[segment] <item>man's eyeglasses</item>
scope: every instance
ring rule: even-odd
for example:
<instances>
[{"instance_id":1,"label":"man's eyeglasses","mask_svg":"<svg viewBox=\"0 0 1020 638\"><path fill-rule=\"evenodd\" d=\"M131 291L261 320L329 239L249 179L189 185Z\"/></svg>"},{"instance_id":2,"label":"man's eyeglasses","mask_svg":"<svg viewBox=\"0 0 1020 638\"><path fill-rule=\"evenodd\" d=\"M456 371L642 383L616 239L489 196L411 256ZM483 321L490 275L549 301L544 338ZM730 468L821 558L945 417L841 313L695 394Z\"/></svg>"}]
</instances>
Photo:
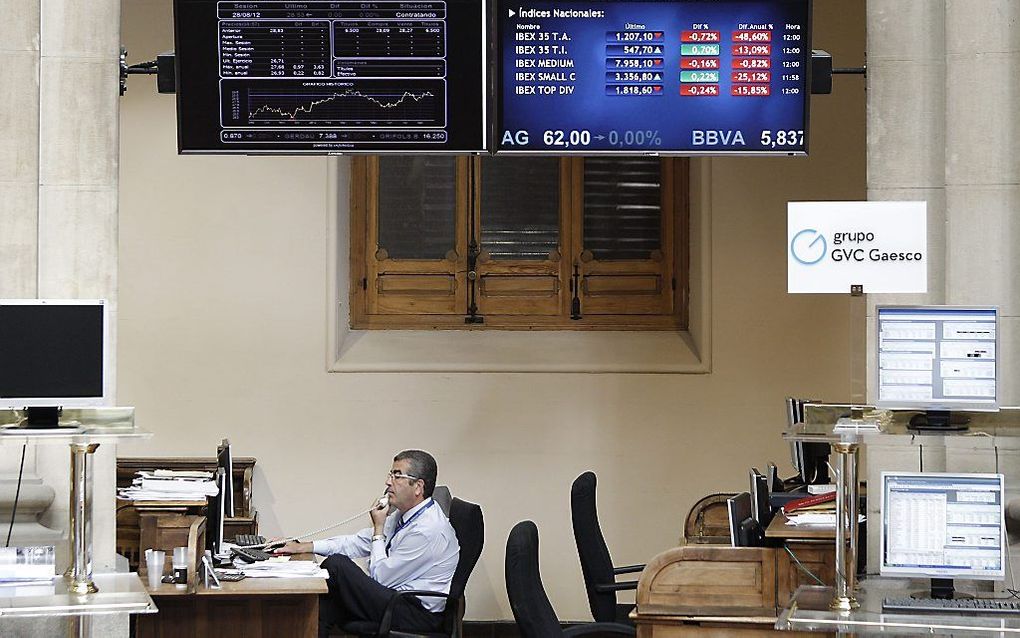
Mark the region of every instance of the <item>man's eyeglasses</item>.
<instances>
[{"instance_id":1,"label":"man's eyeglasses","mask_svg":"<svg viewBox=\"0 0 1020 638\"><path fill-rule=\"evenodd\" d=\"M420 477L408 474L405 474L399 471L393 470L388 472L388 478L392 480L403 479L408 479L409 481L416 480L421 480Z\"/></svg>"}]
</instances>

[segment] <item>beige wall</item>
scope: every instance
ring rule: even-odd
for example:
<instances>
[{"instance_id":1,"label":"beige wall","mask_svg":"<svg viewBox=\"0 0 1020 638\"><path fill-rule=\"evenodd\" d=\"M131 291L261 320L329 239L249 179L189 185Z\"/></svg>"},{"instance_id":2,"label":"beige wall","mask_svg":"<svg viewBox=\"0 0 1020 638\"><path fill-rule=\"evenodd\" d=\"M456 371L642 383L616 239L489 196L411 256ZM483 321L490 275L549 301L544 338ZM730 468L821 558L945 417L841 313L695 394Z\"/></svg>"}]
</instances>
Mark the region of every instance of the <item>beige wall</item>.
<instances>
[{"instance_id":1,"label":"beige wall","mask_svg":"<svg viewBox=\"0 0 1020 638\"><path fill-rule=\"evenodd\" d=\"M440 477L457 495L481 503L486 515L486 549L468 587L470 619L511 619L502 577L506 535L514 522L531 517L541 529L543 577L551 599L563 619L589 618L569 523L568 496L571 479L587 468L599 473L601 521L617 563L642 562L676 542L687 510L703 494L745 488L748 467L775 460L790 473L787 449L780 438L785 394L842 400L848 395L847 298L785 294L785 205L788 200L865 198L864 85L859 77L836 78L836 94L813 99L810 159L715 159L712 180L713 372L707 375L326 373L327 325L328 160L321 158L177 157L173 96L156 95L150 78L134 77L122 105L120 256L119 402L137 407L138 425L157 433L150 443L121 447L120 455L210 455L220 437L231 437L236 454L258 457L255 498L265 533L300 532L355 513L381 488L391 455L401 448L419 446L433 450L440 462ZM830 50L841 67L863 63L864 1L815 4L815 47ZM169 1L131 0L123 3L123 34L133 62L172 48Z\"/></svg>"}]
</instances>

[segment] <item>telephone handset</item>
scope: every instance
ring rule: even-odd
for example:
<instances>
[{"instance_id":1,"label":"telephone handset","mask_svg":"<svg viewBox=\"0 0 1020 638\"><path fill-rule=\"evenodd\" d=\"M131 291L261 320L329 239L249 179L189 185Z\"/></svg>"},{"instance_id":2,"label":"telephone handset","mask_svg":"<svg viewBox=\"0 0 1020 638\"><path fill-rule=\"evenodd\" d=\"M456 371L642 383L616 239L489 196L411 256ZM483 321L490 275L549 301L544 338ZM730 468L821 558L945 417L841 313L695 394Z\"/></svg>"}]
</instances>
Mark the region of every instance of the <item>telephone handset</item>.
<instances>
[{"instance_id":1,"label":"telephone handset","mask_svg":"<svg viewBox=\"0 0 1020 638\"><path fill-rule=\"evenodd\" d=\"M349 518L335 523L328 526L299 535L289 537L275 541L271 543L267 543L262 547L263 551L271 551L278 548L291 541L296 541L302 538L307 538L346 524L369 513L373 510L384 509L389 506L389 498L386 493L376 501L372 507Z\"/></svg>"}]
</instances>

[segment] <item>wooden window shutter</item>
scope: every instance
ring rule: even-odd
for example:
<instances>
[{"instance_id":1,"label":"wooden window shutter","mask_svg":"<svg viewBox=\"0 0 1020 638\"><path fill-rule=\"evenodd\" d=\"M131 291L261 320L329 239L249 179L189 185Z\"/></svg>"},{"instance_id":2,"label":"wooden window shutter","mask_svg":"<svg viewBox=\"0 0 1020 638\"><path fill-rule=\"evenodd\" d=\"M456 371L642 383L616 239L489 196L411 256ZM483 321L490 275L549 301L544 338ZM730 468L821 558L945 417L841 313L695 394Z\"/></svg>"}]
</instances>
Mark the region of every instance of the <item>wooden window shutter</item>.
<instances>
[{"instance_id":1,"label":"wooden window shutter","mask_svg":"<svg viewBox=\"0 0 1020 638\"><path fill-rule=\"evenodd\" d=\"M476 174L474 234L479 249L477 268L477 300L479 313L485 316L564 316L569 303L568 278L569 260L564 257L560 237L569 237L566 223L570 192L568 179L561 177L569 168L569 160L549 157L487 157L475 159Z\"/></svg>"},{"instance_id":2,"label":"wooden window shutter","mask_svg":"<svg viewBox=\"0 0 1020 638\"><path fill-rule=\"evenodd\" d=\"M584 317L607 315L668 315L674 312L674 229L675 191L674 160L642 157L595 157L576 160L579 166L574 178L574 196L580 203L581 222L573 225L576 249L574 257L579 264L581 309Z\"/></svg>"},{"instance_id":3,"label":"wooden window shutter","mask_svg":"<svg viewBox=\"0 0 1020 638\"><path fill-rule=\"evenodd\" d=\"M465 159L435 156L385 156L367 158L367 228L365 280L367 313L371 314L394 315L463 315L466 307L466 290L465 263L467 252L466 229L467 192Z\"/></svg>"}]
</instances>

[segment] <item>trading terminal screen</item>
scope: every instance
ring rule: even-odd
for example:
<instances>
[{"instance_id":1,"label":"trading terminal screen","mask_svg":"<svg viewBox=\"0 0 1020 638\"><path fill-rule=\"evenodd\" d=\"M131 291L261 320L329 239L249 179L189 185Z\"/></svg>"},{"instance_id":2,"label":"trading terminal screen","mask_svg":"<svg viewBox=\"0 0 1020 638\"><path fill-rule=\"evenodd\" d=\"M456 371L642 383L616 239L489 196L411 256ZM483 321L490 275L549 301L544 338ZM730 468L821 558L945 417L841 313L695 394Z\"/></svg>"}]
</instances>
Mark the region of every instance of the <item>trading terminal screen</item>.
<instances>
[{"instance_id":1,"label":"trading terminal screen","mask_svg":"<svg viewBox=\"0 0 1020 638\"><path fill-rule=\"evenodd\" d=\"M174 0L177 73L178 141L179 152L221 153L438 152L474 152L486 150L485 3L473 0L374 1L370 2L332 1L327 2Z\"/></svg>"},{"instance_id":2,"label":"trading terminal screen","mask_svg":"<svg viewBox=\"0 0 1020 638\"><path fill-rule=\"evenodd\" d=\"M883 473L881 559L880 572L884 575L997 579L1004 577L1005 535L1003 492L1003 475L996 474Z\"/></svg>"},{"instance_id":3,"label":"trading terminal screen","mask_svg":"<svg viewBox=\"0 0 1020 638\"><path fill-rule=\"evenodd\" d=\"M971 308L946 306L906 307L879 306L876 310L878 329L877 339L878 363L878 405L891 408L954 409L995 409L997 402L997 311L993 308Z\"/></svg>"},{"instance_id":4,"label":"trading terminal screen","mask_svg":"<svg viewBox=\"0 0 1020 638\"><path fill-rule=\"evenodd\" d=\"M811 49L809 0L678 0L663 2L619 0L596 2L589 0L496 0L498 104L494 139L496 152L550 152L558 154L602 152L700 154L807 154L807 140Z\"/></svg>"}]
</instances>

